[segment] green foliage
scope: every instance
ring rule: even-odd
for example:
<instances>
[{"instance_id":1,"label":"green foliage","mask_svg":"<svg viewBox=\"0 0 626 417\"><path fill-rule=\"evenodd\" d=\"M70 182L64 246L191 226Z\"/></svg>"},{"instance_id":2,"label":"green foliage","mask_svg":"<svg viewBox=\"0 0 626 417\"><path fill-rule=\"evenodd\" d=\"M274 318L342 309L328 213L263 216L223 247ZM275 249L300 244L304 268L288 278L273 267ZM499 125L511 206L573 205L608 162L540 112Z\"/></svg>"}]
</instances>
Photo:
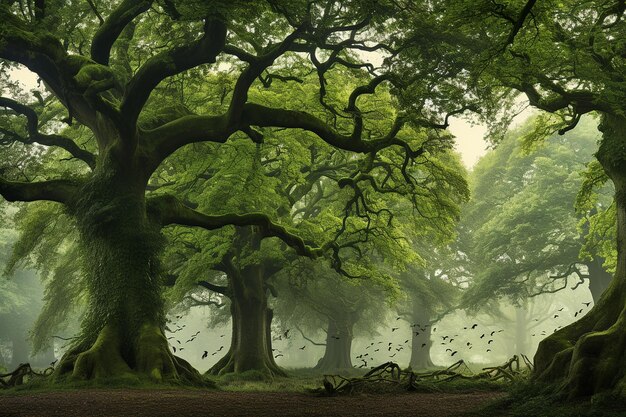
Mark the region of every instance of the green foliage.
<instances>
[{"instance_id":1,"label":"green foliage","mask_svg":"<svg viewBox=\"0 0 626 417\"><path fill-rule=\"evenodd\" d=\"M469 272L474 278L473 285L464 297L466 305L478 308L488 299L507 297L515 301L547 291L554 291L567 285L567 277L556 279L550 276L559 275L572 265L583 260L580 255L584 235L578 227L579 219L573 209L578 197L580 210L590 211L598 205L592 201L581 203L585 197L578 191L586 184L577 172L591 160L595 139L592 122L585 120L585 129L569 133L564 137L554 136L532 151L526 147L527 133L536 129L526 127L510 136L479 162L472 174L472 189L473 199L465 208L461 227L471 238L467 254L469 258Z\"/></svg>"}]
</instances>

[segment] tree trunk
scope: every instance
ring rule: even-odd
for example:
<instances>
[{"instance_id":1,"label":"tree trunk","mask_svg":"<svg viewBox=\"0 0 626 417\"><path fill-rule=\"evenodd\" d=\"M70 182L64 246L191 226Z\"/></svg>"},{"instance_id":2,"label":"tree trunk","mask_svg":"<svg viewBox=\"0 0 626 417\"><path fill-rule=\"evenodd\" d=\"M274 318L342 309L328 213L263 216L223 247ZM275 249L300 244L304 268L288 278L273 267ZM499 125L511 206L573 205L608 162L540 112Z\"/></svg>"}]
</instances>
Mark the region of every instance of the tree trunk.
<instances>
[{"instance_id":1,"label":"tree trunk","mask_svg":"<svg viewBox=\"0 0 626 417\"><path fill-rule=\"evenodd\" d=\"M250 265L241 270L235 265L231 263L228 270L229 287L231 291L232 336L230 349L224 357L209 370L211 374L240 373L251 371L258 371L268 376L286 376L285 372L276 364L272 351L271 326L273 311L268 308L268 298L265 286L265 271L262 265L258 264ZM250 227L240 235L248 241L253 250L258 249L260 245L260 239L254 228Z\"/></svg>"},{"instance_id":2,"label":"tree trunk","mask_svg":"<svg viewBox=\"0 0 626 417\"><path fill-rule=\"evenodd\" d=\"M21 329L14 329L16 330L12 337L12 357L10 367L11 370L15 369L21 364L29 362L30 351L30 347L27 339L28 337L27 333Z\"/></svg>"},{"instance_id":3,"label":"tree trunk","mask_svg":"<svg viewBox=\"0 0 626 417\"><path fill-rule=\"evenodd\" d=\"M135 379L144 375L155 381L170 380L202 384L201 376L185 361L173 355L164 334L164 305L161 295L161 280L159 258L163 240L158 225L152 223L146 214L145 197L146 182L139 171L130 163L124 166L110 162L102 162L89 183L85 185L72 209L78 225L84 272L89 295L89 302L80 337L64 356L56 370L57 377L67 375L75 379L126 378Z\"/></svg>"},{"instance_id":4,"label":"tree trunk","mask_svg":"<svg viewBox=\"0 0 626 417\"><path fill-rule=\"evenodd\" d=\"M409 365L412 370L422 370L432 368L434 365L431 359L430 350L432 345L431 336L430 313L419 300L413 301L412 320L412 335L411 356Z\"/></svg>"},{"instance_id":5,"label":"tree trunk","mask_svg":"<svg viewBox=\"0 0 626 417\"><path fill-rule=\"evenodd\" d=\"M597 393L611 391L619 396L626 397L626 272L626 250L624 246L626 238L626 148L624 144L626 132L626 118L604 114L599 128L604 134L596 156L615 186L616 193L615 197L617 213L617 266L614 279L590 312L578 321L558 331L541 342L535 357L535 379L555 383L563 394L571 398L592 395Z\"/></svg>"},{"instance_id":6,"label":"tree trunk","mask_svg":"<svg viewBox=\"0 0 626 417\"><path fill-rule=\"evenodd\" d=\"M319 360L314 369L325 371L333 371L349 369L353 368L351 357L351 348L353 337L353 331L354 321L348 316L329 317L326 342L326 346L324 356Z\"/></svg>"},{"instance_id":7,"label":"tree trunk","mask_svg":"<svg viewBox=\"0 0 626 417\"><path fill-rule=\"evenodd\" d=\"M516 355L523 354L527 355L528 345L528 337L529 333L528 328L528 321L526 305L515 308L515 351L512 353Z\"/></svg>"},{"instance_id":8,"label":"tree trunk","mask_svg":"<svg viewBox=\"0 0 626 417\"><path fill-rule=\"evenodd\" d=\"M604 259L596 256L592 261L587 263L589 278L589 288L595 305L599 300L603 293L609 285L613 277L603 268Z\"/></svg>"}]
</instances>

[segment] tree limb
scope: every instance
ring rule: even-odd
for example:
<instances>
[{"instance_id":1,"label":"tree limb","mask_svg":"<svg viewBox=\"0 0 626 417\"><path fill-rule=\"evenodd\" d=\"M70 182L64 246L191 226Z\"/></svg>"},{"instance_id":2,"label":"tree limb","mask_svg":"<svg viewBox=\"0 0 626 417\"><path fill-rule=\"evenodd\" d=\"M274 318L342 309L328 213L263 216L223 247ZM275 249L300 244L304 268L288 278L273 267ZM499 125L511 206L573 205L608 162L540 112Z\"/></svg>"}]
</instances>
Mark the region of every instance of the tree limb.
<instances>
[{"instance_id":1,"label":"tree limb","mask_svg":"<svg viewBox=\"0 0 626 417\"><path fill-rule=\"evenodd\" d=\"M198 285L209 290L228 297L232 299L232 295L228 287L216 285L207 281L203 280L197 282L197 286Z\"/></svg>"},{"instance_id":2,"label":"tree limb","mask_svg":"<svg viewBox=\"0 0 626 417\"><path fill-rule=\"evenodd\" d=\"M18 201L27 202L45 200L69 204L78 190L78 183L67 180L51 180L47 181L30 183L26 182L16 182L6 180L0 176L0 195L10 202Z\"/></svg>"},{"instance_id":3,"label":"tree limb","mask_svg":"<svg viewBox=\"0 0 626 417\"><path fill-rule=\"evenodd\" d=\"M103 65L108 65L112 46L126 26L135 18L142 13L148 10L152 3L152 0L145 0L141 1L131 0L124 0L107 18L102 24L94 36L91 45L91 58L96 62ZM90 0L90 5L98 17L102 19L94 6Z\"/></svg>"},{"instance_id":4,"label":"tree limb","mask_svg":"<svg viewBox=\"0 0 626 417\"><path fill-rule=\"evenodd\" d=\"M59 147L65 150L73 156L85 162L93 169L96 164L96 157L91 153L81 148L70 138L60 135L53 134L49 135L41 134L38 130L38 115L33 109L14 100L0 96L0 107L7 107L22 115L26 116L27 120L27 128L29 135L28 141L20 140L25 143L35 142L47 146L54 146ZM19 136L13 136L18 138Z\"/></svg>"},{"instance_id":5,"label":"tree limb","mask_svg":"<svg viewBox=\"0 0 626 417\"><path fill-rule=\"evenodd\" d=\"M290 232L284 227L273 222L267 215L260 213L213 215L207 215L192 209L186 206L173 196L164 195L148 199L148 212L164 226L175 224L200 227L210 230L214 230L227 226L257 226L260 230L260 234L264 237L278 237L297 252L300 255L315 259L322 254L323 248L313 248L305 243L302 238Z\"/></svg>"},{"instance_id":6,"label":"tree limb","mask_svg":"<svg viewBox=\"0 0 626 417\"><path fill-rule=\"evenodd\" d=\"M220 20L210 20L206 19L204 27L204 35L199 39L186 45L179 46L151 57L137 72L128 84L120 109L128 123L128 127L133 131L139 114L153 89L164 79L205 63L213 63L224 47L226 35L226 25Z\"/></svg>"}]
</instances>

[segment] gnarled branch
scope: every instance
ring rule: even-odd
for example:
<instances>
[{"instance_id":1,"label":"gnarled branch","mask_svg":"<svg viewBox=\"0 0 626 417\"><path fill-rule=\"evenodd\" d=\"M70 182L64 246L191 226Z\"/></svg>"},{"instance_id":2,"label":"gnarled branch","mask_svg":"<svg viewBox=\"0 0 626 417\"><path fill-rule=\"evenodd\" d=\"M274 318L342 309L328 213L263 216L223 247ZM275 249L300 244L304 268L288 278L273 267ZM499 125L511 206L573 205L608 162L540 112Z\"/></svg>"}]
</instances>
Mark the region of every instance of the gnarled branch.
<instances>
[{"instance_id":1,"label":"gnarled branch","mask_svg":"<svg viewBox=\"0 0 626 417\"><path fill-rule=\"evenodd\" d=\"M27 202L45 200L58 202L66 204L70 203L78 189L78 184L73 181L59 179L39 182L20 182L8 181L0 176L0 195L10 202L18 201Z\"/></svg>"},{"instance_id":2,"label":"gnarled branch","mask_svg":"<svg viewBox=\"0 0 626 417\"><path fill-rule=\"evenodd\" d=\"M96 62L103 65L109 65L110 52L113 45L124 29L132 20L142 13L148 10L153 1L149 0L137 1L135 0L124 0L106 19L94 36L91 47L91 58ZM95 7L90 1L93 11L99 16Z\"/></svg>"},{"instance_id":3,"label":"gnarled branch","mask_svg":"<svg viewBox=\"0 0 626 417\"><path fill-rule=\"evenodd\" d=\"M228 226L258 226L263 237L277 237L295 250L299 255L316 258L322 254L323 248L314 248L306 244L302 238L288 231L285 227L275 223L266 215L261 213L214 215L207 215L186 206L174 197L165 195L148 199L148 211L163 226L175 224L189 226L201 227L208 230L213 230Z\"/></svg>"},{"instance_id":4,"label":"gnarled branch","mask_svg":"<svg viewBox=\"0 0 626 417\"><path fill-rule=\"evenodd\" d=\"M47 146L55 146L64 149L74 157L83 161L89 165L92 169L96 166L96 157L91 153L81 148L71 139L62 135L52 134L48 135L40 133L38 129L38 115L33 109L14 100L0 96L0 107L6 107L10 108L17 113L26 116L27 120L27 129L29 134L29 138L23 138L18 135L13 135L14 138L24 143L30 143L35 142Z\"/></svg>"}]
</instances>

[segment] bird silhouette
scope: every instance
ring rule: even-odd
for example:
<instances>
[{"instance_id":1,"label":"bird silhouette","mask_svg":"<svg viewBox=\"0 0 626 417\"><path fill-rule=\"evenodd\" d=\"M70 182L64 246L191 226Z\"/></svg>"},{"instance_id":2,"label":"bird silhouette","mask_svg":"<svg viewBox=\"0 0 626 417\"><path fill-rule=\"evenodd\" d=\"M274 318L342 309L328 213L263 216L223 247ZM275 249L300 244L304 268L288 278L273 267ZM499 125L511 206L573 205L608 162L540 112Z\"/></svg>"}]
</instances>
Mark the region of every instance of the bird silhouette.
<instances>
[{"instance_id":1,"label":"bird silhouette","mask_svg":"<svg viewBox=\"0 0 626 417\"><path fill-rule=\"evenodd\" d=\"M176 347L172 346L173 352L176 352Z\"/></svg>"},{"instance_id":2,"label":"bird silhouette","mask_svg":"<svg viewBox=\"0 0 626 417\"><path fill-rule=\"evenodd\" d=\"M492 340L490 340L489 339L488 344L490 344L494 341Z\"/></svg>"},{"instance_id":3,"label":"bird silhouette","mask_svg":"<svg viewBox=\"0 0 626 417\"><path fill-rule=\"evenodd\" d=\"M590 307L588 306L592 303L590 302L584 302L581 304L583 304L588 307Z\"/></svg>"},{"instance_id":4,"label":"bird silhouette","mask_svg":"<svg viewBox=\"0 0 626 417\"><path fill-rule=\"evenodd\" d=\"M205 350L201 358L201 359L205 359L208 355L208 351Z\"/></svg>"},{"instance_id":5,"label":"bird silhouette","mask_svg":"<svg viewBox=\"0 0 626 417\"><path fill-rule=\"evenodd\" d=\"M491 349L487 349L486 352L491 352Z\"/></svg>"},{"instance_id":6,"label":"bird silhouette","mask_svg":"<svg viewBox=\"0 0 626 417\"><path fill-rule=\"evenodd\" d=\"M563 311L564 307L563 307L559 309L557 310L559 311Z\"/></svg>"},{"instance_id":7,"label":"bird silhouette","mask_svg":"<svg viewBox=\"0 0 626 417\"><path fill-rule=\"evenodd\" d=\"M217 351L218 352L222 351L224 347L225 346L221 346Z\"/></svg>"},{"instance_id":8,"label":"bird silhouette","mask_svg":"<svg viewBox=\"0 0 626 417\"><path fill-rule=\"evenodd\" d=\"M394 332L400 328L397 327L395 328L390 329L393 331L391 332Z\"/></svg>"},{"instance_id":9,"label":"bird silhouette","mask_svg":"<svg viewBox=\"0 0 626 417\"><path fill-rule=\"evenodd\" d=\"M302 346L301 348L298 349L303 350L306 348L306 345Z\"/></svg>"},{"instance_id":10,"label":"bird silhouette","mask_svg":"<svg viewBox=\"0 0 626 417\"><path fill-rule=\"evenodd\" d=\"M395 353L392 355L390 355L390 358L394 357L395 356L396 356L397 353Z\"/></svg>"},{"instance_id":11,"label":"bird silhouette","mask_svg":"<svg viewBox=\"0 0 626 417\"><path fill-rule=\"evenodd\" d=\"M471 329L475 329L478 325L479 324L473 324L471 327Z\"/></svg>"},{"instance_id":12,"label":"bird silhouette","mask_svg":"<svg viewBox=\"0 0 626 417\"><path fill-rule=\"evenodd\" d=\"M482 334L480 337L481 339L484 338L485 334Z\"/></svg>"},{"instance_id":13,"label":"bird silhouette","mask_svg":"<svg viewBox=\"0 0 626 417\"><path fill-rule=\"evenodd\" d=\"M495 331L492 331L490 334L490 336L493 336L495 333Z\"/></svg>"},{"instance_id":14,"label":"bird silhouette","mask_svg":"<svg viewBox=\"0 0 626 417\"><path fill-rule=\"evenodd\" d=\"M554 318L558 318L559 316L560 315L556 314L555 313Z\"/></svg>"},{"instance_id":15,"label":"bird silhouette","mask_svg":"<svg viewBox=\"0 0 626 417\"><path fill-rule=\"evenodd\" d=\"M273 357L277 358L285 355L282 354L278 354Z\"/></svg>"},{"instance_id":16,"label":"bird silhouette","mask_svg":"<svg viewBox=\"0 0 626 417\"><path fill-rule=\"evenodd\" d=\"M457 351L455 351L451 353L451 356L453 356L457 353L459 352Z\"/></svg>"}]
</instances>

